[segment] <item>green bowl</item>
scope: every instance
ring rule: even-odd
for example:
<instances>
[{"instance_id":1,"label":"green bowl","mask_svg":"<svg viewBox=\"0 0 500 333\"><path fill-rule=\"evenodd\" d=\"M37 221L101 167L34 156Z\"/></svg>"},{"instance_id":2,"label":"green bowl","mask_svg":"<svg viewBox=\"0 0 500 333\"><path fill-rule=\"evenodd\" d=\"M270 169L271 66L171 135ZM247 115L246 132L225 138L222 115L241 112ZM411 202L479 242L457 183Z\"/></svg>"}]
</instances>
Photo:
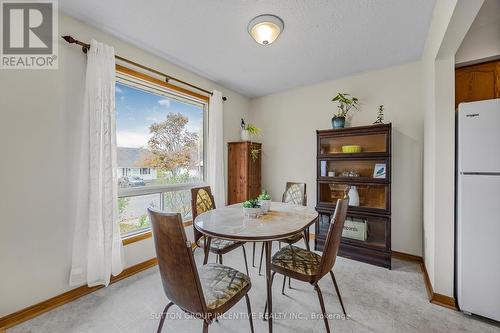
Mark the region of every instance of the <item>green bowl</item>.
<instances>
[{"instance_id":1,"label":"green bowl","mask_svg":"<svg viewBox=\"0 0 500 333\"><path fill-rule=\"evenodd\" d=\"M347 146L342 146L342 152L345 153L360 153L362 151L362 147L358 145L345 145Z\"/></svg>"}]
</instances>

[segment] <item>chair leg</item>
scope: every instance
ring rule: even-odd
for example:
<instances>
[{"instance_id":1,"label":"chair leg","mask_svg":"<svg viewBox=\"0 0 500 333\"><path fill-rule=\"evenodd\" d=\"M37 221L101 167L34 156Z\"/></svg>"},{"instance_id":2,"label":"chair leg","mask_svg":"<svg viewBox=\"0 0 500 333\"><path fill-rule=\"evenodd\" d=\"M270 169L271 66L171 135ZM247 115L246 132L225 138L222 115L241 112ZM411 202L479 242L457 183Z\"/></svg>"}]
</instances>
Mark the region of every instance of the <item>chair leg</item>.
<instances>
[{"instance_id":1,"label":"chair leg","mask_svg":"<svg viewBox=\"0 0 500 333\"><path fill-rule=\"evenodd\" d=\"M279 241L279 251L281 248L281 241Z\"/></svg>"},{"instance_id":2,"label":"chair leg","mask_svg":"<svg viewBox=\"0 0 500 333\"><path fill-rule=\"evenodd\" d=\"M289 277L288 281L288 285L289 289L292 289L291 282L291 277Z\"/></svg>"},{"instance_id":3,"label":"chair leg","mask_svg":"<svg viewBox=\"0 0 500 333\"><path fill-rule=\"evenodd\" d=\"M283 279L282 290L282 295L285 295L284 289L285 291L285 285L287 277L286 275L283 275Z\"/></svg>"},{"instance_id":4,"label":"chair leg","mask_svg":"<svg viewBox=\"0 0 500 333\"><path fill-rule=\"evenodd\" d=\"M339 301L341 305L344 316L347 317L347 316L342 299L335 277L332 271L330 271L330 275L332 279L337 295L339 299Z\"/></svg>"},{"instance_id":5,"label":"chair leg","mask_svg":"<svg viewBox=\"0 0 500 333\"><path fill-rule=\"evenodd\" d=\"M259 275L263 275L261 274L262 264L264 249L264 242L262 242L262 245L260 258L259 271Z\"/></svg>"},{"instance_id":6,"label":"chair leg","mask_svg":"<svg viewBox=\"0 0 500 333\"><path fill-rule=\"evenodd\" d=\"M219 260L219 264L223 265L221 264L223 264L222 254L219 254L218 256Z\"/></svg>"},{"instance_id":7,"label":"chair leg","mask_svg":"<svg viewBox=\"0 0 500 333\"><path fill-rule=\"evenodd\" d=\"M201 332L206 333L208 333L208 327L209 325L207 321L203 321L203 331Z\"/></svg>"},{"instance_id":8,"label":"chair leg","mask_svg":"<svg viewBox=\"0 0 500 333\"><path fill-rule=\"evenodd\" d=\"M316 283L314 286L315 289L318 295L318 297L320 304L322 312L325 325L327 333L330 333L330 330L326 312L323 297L321 291L318 284Z\"/></svg>"},{"instance_id":9,"label":"chair leg","mask_svg":"<svg viewBox=\"0 0 500 333\"><path fill-rule=\"evenodd\" d=\"M168 309L175 303L171 302L167 304L167 305L163 311L161 315L161 316L159 324L157 331L157 333L161 333L164 322L166 318L166 313L167 315Z\"/></svg>"},{"instance_id":10,"label":"chair leg","mask_svg":"<svg viewBox=\"0 0 500 333\"><path fill-rule=\"evenodd\" d=\"M244 245L242 245L243 252L245 265L247 276L249 276L248 266L247 261L246 250Z\"/></svg>"},{"instance_id":11,"label":"chair leg","mask_svg":"<svg viewBox=\"0 0 500 333\"><path fill-rule=\"evenodd\" d=\"M252 333L254 332L254 328L253 324L252 313L251 306L248 294L245 294L246 303L247 305L247 309L249 317L249 320L251 332Z\"/></svg>"},{"instance_id":12,"label":"chair leg","mask_svg":"<svg viewBox=\"0 0 500 333\"><path fill-rule=\"evenodd\" d=\"M252 267L255 267L255 256L256 242L253 242L253 250L252 263Z\"/></svg>"},{"instance_id":13,"label":"chair leg","mask_svg":"<svg viewBox=\"0 0 500 333\"><path fill-rule=\"evenodd\" d=\"M264 314L263 320L266 321L267 305L268 307L267 301L267 299L265 305L265 306L263 314ZM274 277L276 273L276 272L273 272L271 276L271 286L272 288L273 279L274 281Z\"/></svg>"}]
</instances>

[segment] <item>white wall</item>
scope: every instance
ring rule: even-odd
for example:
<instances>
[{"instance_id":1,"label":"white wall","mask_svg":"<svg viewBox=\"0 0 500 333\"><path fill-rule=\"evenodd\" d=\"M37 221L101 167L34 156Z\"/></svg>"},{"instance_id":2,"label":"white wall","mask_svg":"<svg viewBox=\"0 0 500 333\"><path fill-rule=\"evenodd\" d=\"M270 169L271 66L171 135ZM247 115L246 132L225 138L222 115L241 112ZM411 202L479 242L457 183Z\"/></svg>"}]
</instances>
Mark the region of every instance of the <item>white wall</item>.
<instances>
[{"instance_id":1,"label":"white wall","mask_svg":"<svg viewBox=\"0 0 500 333\"><path fill-rule=\"evenodd\" d=\"M500 0L486 0L474 22L467 33L462 43L455 56L455 62L458 64L462 64L473 63L483 59L489 59L495 57L500 57Z\"/></svg>"},{"instance_id":2,"label":"white wall","mask_svg":"<svg viewBox=\"0 0 500 333\"><path fill-rule=\"evenodd\" d=\"M308 206L315 207L316 200L316 129L331 129L331 118L337 107L330 99L338 92L347 92L359 97L362 104L362 111L354 114L350 126L367 125L375 122L378 105L384 104L386 108L385 121L393 123L392 216L392 246L393 250L422 256L422 180L423 116L421 72L420 62L404 65L356 75L341 79L322 83L251 100L250 113L252 122L262 129L263 155L263 187L267 189L274 198L280 198L287 180L307 182Z\"/></svg>"},{"instance_id":3,"label":"white wall","mask_svg":"<svg viewBox=\"0 0 500 333\"><path fill-rule=\"evenodd\" d=\"M423 86L423 100L425 111L424 172L424 259L434 291L440 294L453 297L454 281L454 179L455 139L454 74L455 54L465 35L482 5L483 0L441 0L436 3L434 14L422 60Z\"/></svg>"},{"instance_id":4,"label":"white wall","mask_svg":"<svg viewBox=\"0 0 500 333\"><path fill-rule=\"evenodd\" d=\"M2 189L0 196L1 225L0 238L0 317L49 298L69 290L68 277L70 266L76 193L75 184L77 158L80 145L79 137L82 95L84 86L85 56L79 47L69 45L61 40L59 46L59 70L25 70L2 70L0 75L0 182ZM59 24L59 35L69 34L86 42L93 38L114 46L118 54L208 89L220 89L228 99L224 106L224 141L238 140L239 134L239 118L247 116L249 101L244 97L122 41L103 33L69 17L61 14ZM125 246L126 265L130 266L154 257L154 251L151 239ZM13 167L17 173L11 173Z\"/></svg>"}]
</instances>

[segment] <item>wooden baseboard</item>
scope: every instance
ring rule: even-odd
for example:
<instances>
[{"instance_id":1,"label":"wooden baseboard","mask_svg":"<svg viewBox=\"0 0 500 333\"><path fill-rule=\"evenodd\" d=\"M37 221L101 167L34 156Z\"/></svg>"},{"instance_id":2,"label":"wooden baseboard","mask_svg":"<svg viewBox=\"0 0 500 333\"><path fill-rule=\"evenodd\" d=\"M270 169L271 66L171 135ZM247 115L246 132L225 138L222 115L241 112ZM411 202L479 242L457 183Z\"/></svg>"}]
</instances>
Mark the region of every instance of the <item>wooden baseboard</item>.
<instances>
[{"instance_id":1,"label":"wooden baseboard","mask_svg":"<svg viewBox=\"0 0 500 333\"><path fill-rule=\"evenodd\" d=\"M70 302L99 289L103 288L103 286L90 287L86 286L82 286L59 295L6 316L0 318L0 333L4 333L4 330L19 324L25 321L40 315L50 310ZM156 257L125 269L122 273L111 278L111 284L114 283L157 265L157 261Z\"/></svg>"},{"instance_id":2,"label":"wooden baseboard","mask_svg":"<svg viewBox=\"0 0 500 333\"><path fill-rule=\"evenodd\" d=\"M423 262L423 258L420 256L418 256L401 252L396 251L392 251L392 257L395 258L408 261L412 261L421 263Z\"/></svg>"},{"instance_id":3,"label":"wooden baseboard","mask_svg":"<svg viewBox=\"0 0 500 333\"><path fill-rule=\"evenodd\" d=\"M428 298L431 303L455 310L458 310L455 299L451 297L440 294L434 292L425 264L422 257L396 251L392 251L393 257L403 260L412 261L419 263L423 277L424 277L424 283L426 287Z\"/></svg>"},{"instance_id":4,"label":"wooden baseboard","mask_svg":"<svg viewBox=\"0 0 500 333\"><path fill-rule=\"evenodd\" d=\"M454 310L458 310L457 303L456 305L456 300L452 297L451 297L436 293L433 293L432 297L430 300L431 303L445 307Z\"/></svg>"}]
</instances>

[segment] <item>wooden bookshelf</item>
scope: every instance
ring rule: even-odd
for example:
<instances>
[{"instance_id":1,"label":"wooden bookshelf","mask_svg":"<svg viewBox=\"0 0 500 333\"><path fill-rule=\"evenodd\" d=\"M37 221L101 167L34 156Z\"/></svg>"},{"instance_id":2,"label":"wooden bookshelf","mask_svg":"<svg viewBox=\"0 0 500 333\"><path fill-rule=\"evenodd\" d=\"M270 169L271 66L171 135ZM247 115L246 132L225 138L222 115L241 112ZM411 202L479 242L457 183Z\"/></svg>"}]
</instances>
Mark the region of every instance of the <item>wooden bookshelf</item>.
<instances>
[{"instance_id":1,"label":"wooden bookshelf","mask_svg":"<svg viewBox=\"0 0 500 333\"><path fill-rule=\"evenodd\" d=\"M344 189L348 186L355 187L359 197L359 202L349 206L348 215L340 248L339 255L353 259L384 267L391 269L391 124L376 125L317 131L317 200L316 209L320 215L316 226L315 249L321 251L323 248L331 217L334 212L337 199L342 197ZM361 151L357 153L342 153L342 146L357 145L361 147ZM385 171L378 174L374 173L375 169Z\"/></svg>"}]
</instances>

